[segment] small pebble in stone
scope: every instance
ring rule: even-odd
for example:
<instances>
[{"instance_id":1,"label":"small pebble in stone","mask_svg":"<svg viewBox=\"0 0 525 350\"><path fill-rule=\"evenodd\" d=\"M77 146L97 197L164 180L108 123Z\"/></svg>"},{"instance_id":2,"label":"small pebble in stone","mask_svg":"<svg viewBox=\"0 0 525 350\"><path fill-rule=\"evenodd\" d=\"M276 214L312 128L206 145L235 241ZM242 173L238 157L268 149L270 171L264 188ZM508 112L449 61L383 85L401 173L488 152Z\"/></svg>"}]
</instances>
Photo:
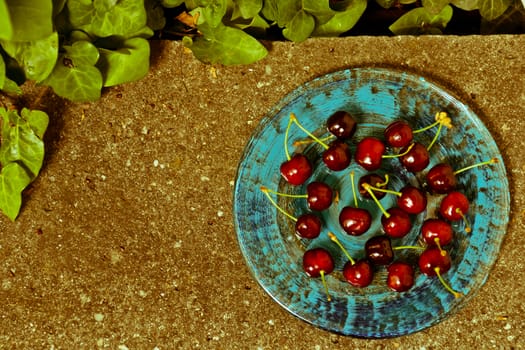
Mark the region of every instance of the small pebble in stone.
<instances>
[{"instance_id":1,"label":"small pebble in stone","mask_svg":"<svg viewBox=\"0 0 525 350\"><path fill-rule=\"evenodd\" d=\"M95 313L94 316L95 321L100 322L102 322L104 319L104 315L100 313Z\"/></svg>"}]
</instances>

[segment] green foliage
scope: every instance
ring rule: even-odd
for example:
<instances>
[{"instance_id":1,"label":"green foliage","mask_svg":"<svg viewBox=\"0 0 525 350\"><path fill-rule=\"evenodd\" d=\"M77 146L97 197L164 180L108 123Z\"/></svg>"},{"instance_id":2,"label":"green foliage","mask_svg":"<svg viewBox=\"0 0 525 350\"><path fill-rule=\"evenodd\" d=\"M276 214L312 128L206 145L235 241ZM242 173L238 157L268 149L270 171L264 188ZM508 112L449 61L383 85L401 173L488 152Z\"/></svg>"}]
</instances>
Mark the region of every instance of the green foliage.
<instances>
[{"instance_id":1,"label":"green foliage","mask_svg":"<svg viewBox=\"0 0 525 350\"><path fill-rule=\"evenodd\" d=\"M8 111L4 108L0 108L0 116L2 123L0 153L0 162L1 166L0 179L0 210L13 221L17 217L21 207L22 192L37 176L40 171L44 157L44 144L42 140L48 124L48 118L47 114L41 111L31 111L24 108L19 116L17 111L12 110Z\"/></svg>"},{"instance_id":2,"label":"green foliage","mask_svg":"<svg viewBox=\"0 0 525 350\"><path fill-rule=\"evenodd\" d=\"M447 5L438 14L434 15L425 8L416 8L408 12L402 16L388 28L395 34L409 34L413 35L426 34L441 34L443 27L444 29L452 17L452 13L453 11L451 6Z\"/></svg>"}]
</instances>

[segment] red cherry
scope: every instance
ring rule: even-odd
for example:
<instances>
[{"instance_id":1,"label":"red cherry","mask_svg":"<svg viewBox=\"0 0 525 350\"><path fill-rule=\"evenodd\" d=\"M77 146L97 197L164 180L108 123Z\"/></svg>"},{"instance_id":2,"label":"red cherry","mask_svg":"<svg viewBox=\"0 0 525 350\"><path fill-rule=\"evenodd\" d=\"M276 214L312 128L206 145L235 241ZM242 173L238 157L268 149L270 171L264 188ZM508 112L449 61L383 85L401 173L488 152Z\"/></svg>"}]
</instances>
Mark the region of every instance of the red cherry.
<instances>
[{"instance_id":1,"label":"red cherry","mask_svg":"<svg viewBox=\"0 0 525 350\"><path fill-rule=\"evenodd\" d=\"M384 232L389 236L393 238L399 238L403 237L409 233L412 227L412 223L410 217L406 212L399 208L393 207L386 211L389 215L388 217L384 215L382 216L381 221L383 228Z\"/></svg>"},{"instance_id":2,"label":"red cherry","mask_svg":"<svg viewBox=\"0 0 525 350\"><path fill-rule=\"evenodd\" d=\"M449 255L446 251L434 246L428 248L420 255L418 263L421 272L428 276L437 276L436 268L439 268L439 273L444 273L448 271L451 267L451 260Z\"/></svg>"},{"instance_id":3,"label":"red cherry","mask_svg":"<svg viewBox=\"0 0 525 350\"><path fill-rule=\"evenodd\" d=\"M301 154L296 154L287 161L286 161L281 164L280 169L281 174L286 181L292 185L300 185L304 183L312 174L312 166L310 162L307 157Z\"/></svg>"},{"instance_id":4,"label":"red cherry","mask_svg":"<svg viewBox=\"0 0 525 350\"><path fill-rule=\"evenodd\" d=\"M355 154L355 159L357 163L365 169L369 171L373 171L379 169L381 165L383 155L385 151L386 147L382 141L374 137L365 137L357 144L357 148Z\"/></svg>"},{"instance_id":5,"label":"red cherry","mask_svg":"<svg viewBox=\"0 0 525 350\"><path fill-rule=\"evenodd\" d=\"M306 251L303 256L303 268L306 273L311 277L320 277L321 273L328 274L332 272L334 268L334 261L330 253L326 249L318 247Z\"/></svg>"},{"instance_id":6,"label":"red cherry","mask_svg":"<svg viewBox=\"0 0 525 350\"><path fill-rule=\"evenodd\" d=\"M418 172L424 170L428 165L430 161L429 154L426 147L420 143L415 142L410 150L407 152L409 146L405 147L399 153L403 154L400 158L401 162L406 169L411 172Z\"/></svg>"},{"instance_id":7,"label":"red cherry","mask_svg":"<svg viewBox=\"0 0 525 350\"><path fill-rule=\"evenodd\" d=\"M361 208L357 208L348 206L343 208L339 216L339 222L344 231L348 234L354 236L358 236L363 234L371 227L372 217L368 210Z\"/></svg>"},{"instance_id":8,"label":"red cherry","mask_svg":"<svg viewBox=\"0 0 525 350\"><path fill-rule=\"evenodd\" d=\"M328 149L324 151L322 157L324 162L328 168L334 171L338 171L343 170L347 168L351 162L351 152L349 146L345 142L337 140L333 142Z\"/></svg>"},{"instance_id":9,"label":"red cherry","mask_svg":"<svg viewBox=\"0 0 525 350\"><path fill-rule=\"evenodd\" d=\"M404 121L400 120L392 123L385 129L384 134L386 143L392 147L403 147L407 146L412 142L413 138L412 128Z\"/></svg>"},{"instance_id":10,"label":"red cherry","mask_svg":"<svg viewBox=\"0 0 525 350\"><path fill-rule=\"evenodd\" d=\"M347 139L351 138L354 134L357 127L357 123L353 117L349 113L345 111L337 111L330 116L327 121L327 127L328 131L338 138L341 139Z\"/></svg>"},{"instance_id":11,"label":"red cherry","mask_svg":"<svg viewBox=\"0 0 525 350\"><path fill-rule=\"evenodd\" d=\"M356 261L353 265L351 261L349 261L344 265L343 270L343 275L346 281L352 285L356 287L365 287L371 284L373 277L373 269L370 263L365 259Z\"/></svg>"},{"instance_id":12,"label":"red cherry","mask_svg":"<svg viewBox=\"0 0 525 350\"><path fill-rule=\"evenodd\" d=\"M452 241L454 235L452 227L449 223L443 220L434 218L431 218L424 221L421 227L421 234L424 241L430 246L436 246L436 240L437 238L439 243L442 247L448 244Z\"/></svg>"},{"instance_id":13,"label":"red cherry","mask_svg":"<svg viewBox=\"0 0 525 350\"><path fill-rule=\"evenodd\" d=\"M307 193L307 199L308 207L312 210L321 211L326 209L331 206L333 196L333 192L331 188L326 184L322 182L312 182L306 187Z\"/></svg>"},{"instance_id":14,"label":"red cherry","mask_svg":"<svg viewBox=\"0 0 525 350\"><path fill-rule=\"evenodd\" d=\"M365 244L365 249L366 255L368 259L372 264L379 265L388 265L393 261L394 257L393 251L390 238L385 235L380 235L370 238Z\"/></svg>"},{"instance_id":15,"label":"red cherry","mask_svg":"<svg viewBox=\"0 0 525 350\"><path fill-rule=\"evenodd\" d=\"M321 229L322 225L321 221L318 216L311 213L307 213L298 217L295 226L296 233L299 237L309 239L313 239L319 236Z\"/></svg>"},{"instance_id":16,"label":"red cherry","mask_svg":"<svg viewBox=\"0 0 525 350\"><path fill-rule=\"evenodd\" d=\"M388 268L387 283L388 287L393 290L399 292L404 292L410 289L414 284L414 270L410 264L403 262L393 262Z\"/></svg>"},{"instance_id":17,"label":"red cherry","mask_svg":"<svg viewBox=\"0 0 525 350\"><path fill-rule=\"evenodd\" d=\"M453 191L446 195L443 199L440 206L439 211L442 216L446 219L452 221L464 220L467 212L469 208L469 202L466 196L462 193L457 191Z\"/></svg>"},{"instance_id":18,"label":"red cherry","mask_svg":"<svg viewBox=\"0 0 525 350\"><path fill-rule=\"evenodd\" d=\"M427 199L425 194L423 191L416 187L408 185L400 191L401 195L397 200L397 205L408 214L418 214L422 212L426 209L427 203Z\"/></svg>"},{"instance_id":19,"label":"red cherry","mask_svg":"<svg viewBox=\"0 0 525 350\"><path fill-rule=\"evenodd\" d=\"M452 167L448 164L444 163L440 163L431 168L427 173L426 178L427 184L431 190L435 193L442 194L447 193L455 189L457 185L457 181L455 173Z\"/></svg>"},{"instance_id":20,"label":"red cherry","mask_svg":"<svg viewBox=\"0 0 525 350\"><path fill-rule=\"evenodd\" d=\"M362 185L366 183L373 187L377 187L381 188L385 182L385 178L384 178L377 174L373 173L362 176L358 182L358 187L360 195L364 198L371 199L370 193ZM386 192L372 190L372 191L378 200L382 199L386 194Z\"/></svg>"}]
</instances>

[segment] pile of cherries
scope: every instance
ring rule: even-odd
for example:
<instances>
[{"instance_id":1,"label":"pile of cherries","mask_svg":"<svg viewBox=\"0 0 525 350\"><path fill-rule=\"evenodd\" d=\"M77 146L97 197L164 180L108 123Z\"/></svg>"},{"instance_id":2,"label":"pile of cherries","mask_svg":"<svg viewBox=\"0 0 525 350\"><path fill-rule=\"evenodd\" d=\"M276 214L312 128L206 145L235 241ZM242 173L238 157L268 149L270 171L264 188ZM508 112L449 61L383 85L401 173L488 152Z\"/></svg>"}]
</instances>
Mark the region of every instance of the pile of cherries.
<instances>
[{"instance_id":1,"label":"pile of cherries","mask_svg":"<svg viewBox=\"0 0 525 350\"><path fill-rule=\"evenodd\" d=\"M437 164L426 172L424 190L415 186L407 185L397 192L388 188L389 177L374 172L381 168L383 159L396 157L409 173L423 172L430 163L429 151L438 138L443 126L452 127L450 117L444 112L436 113L435 122L421 129L415 130L405 121L399 120L393 122L384 129L384 139L368 136L357 142L353 158L349 144L359 125L347 111L337 111L327 119L326 126L330 134L327 138L320 139L304 128L292 112L285 134L284 148L287 159L280 166L280 174L290 185L299 186L305 184L313 174L313 163L305 154L299 153L290 154L288 148L288 137L291 126L296 125L308 135L308 142L316 142L323 147L322 160L327 169L338 172L348 168L352 159L367 172L355 183L354 172L350 173L354 203L343 208L339 214L339 226L348 236L359 236L369 231L372 225L372 216L368 209L358 207L357 194L364 200L373 200L382 212L381 221L382 231L368 239L364 246L365 257L356 261L350 255L343 245L331 231L327 233L330 238L342 251L348 259L341 272L347 282L356 287L365 287L371 284L378 267L385 266L387 271L386 285L394 291L405 292L413 286L415 278L415 267L407 261L396 260L395 251L405 249L413 249L418 252L418 268L424 275L437 276L445 288L457 298L461 295L448 285L441 275L451 269L451 257L444 248L454 240L454 231L451 222L461 220L465 222L464 229L467 234L471 230L466 215L469 209L469 200L458 188L457 175L474 167L498 162L496 158L457 170L447 163ZM261 189L273 205L284 215L295 222L295 234L302 239L316 239L321 233L324 227L318 212L328 209L338 198L338 191L322 181L312 181L306 185L306 194L290 194L277 192L261 186ZM331 297L324 277L334 271L335 263L329 250L321 247L307 249L303 256L303 269L309 277L321 277L329 301ZM422 245L393 247L392 240L404 237L412 230L413 216L423 213L427 208L427 194L442 195L436 217L426 218L421 225L420 232ZM296 217L279 206L270 194L295 198L306 198L309 211ZM414 135L437 126L438 129L431 143L426 146L414 140ZM397 196L396 205L385 210L380 201L386 195Z\"/></svg>"}]
</instances>

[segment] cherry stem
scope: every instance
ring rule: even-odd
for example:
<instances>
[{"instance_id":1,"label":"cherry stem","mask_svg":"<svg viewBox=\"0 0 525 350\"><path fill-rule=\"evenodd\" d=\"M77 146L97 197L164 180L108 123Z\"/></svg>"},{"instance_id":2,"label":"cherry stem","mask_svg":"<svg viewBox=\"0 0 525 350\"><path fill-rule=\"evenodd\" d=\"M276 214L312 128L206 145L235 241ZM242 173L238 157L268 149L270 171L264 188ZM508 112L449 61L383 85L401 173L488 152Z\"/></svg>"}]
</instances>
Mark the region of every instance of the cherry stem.
<instances>
[{"instance_id":1,"label":"cherry stem","mask_svg":"<svg viewBox=\"0 0 525 350\"><path fill-rule=\"evenodd\" d=\"M306 198L309 196L306 194L291 194L279 192L269 189L263 186L260 188L265 190L262 190L279 196L293 198Z\"/></svg>"},{"instance_id":2,"label":"cherry stem","mask_svg":"<svg viewBox=\"0 0 525 350\"><path fill-rule=\"evenodd\" d=\"M291 113L290 116L290 120L296 124L299 128L323 147L323 148L328 149L329 147L328 145L314 135L309 131L303 127L297 119L297 118L294 113Z\"/></svg>"},{"instance_id":3,"label":"cherry stem","mask_svg":"<svg viewBox=\"0 0 525 350\"><path fill-rule=\"evenodd\" d=\"M465 231L466 233L470 233L471 232L471 228L468 220L464 214L460 209L461 208L456 208L455 212L460 215L465 224Z\"/></svg>"},{"instance_id":4,"label":"cherry stem","mask_svg":"<svg viewBox=\"0 0 525 350\"><path fill-rule=\"evenodd\" d=\"M430 150L437 140L441 131L442 127L442 124L439 124L439 126L438 130L434 136L433 140L431 142L427 147L427 151L431 151Z\"/></svg>"},{"instance_id":5,"label":"cherry stem","mask_svg":"<svg viewBox=\"0 0 525 350\"><path fill-rule=\"evenodd\" d=\"M414 246L406 245L404 246L398 246L391 248L394 250L414 249L417 250L424 250L427 248L420 246Z\"/></svg>"},{"instance_id":6,"label":"cherry stem","mask_svg":"<svg viewBox=\"0 0 525 350\"><path fill-rule=\"evenodd\" d=\"M373 192L371 184L365 183L361 186L368 192L379 208L382 212L385 217L389 219L390 215L384 208Z\"/></svg>"},{"instance_id":7,"label":"cherry stem","mask_svg":"<svg viewBox=\"0 0 525 350\"><path fill-rule=\"evenodd\" d=\"M443 125L444 125L449 128L452 128L451 120L447 113L445 112L439 112L437 113L436 114L435 119L438 123L439 121L439 126L438 130L434 136L433 140L432 141L427 148L427 151L431 151L430 150L437 140L441 132Z\"/></svg>"},{"instance_id":8,"label":"cherry stem","mask_svg":"<svg viewBox=\"0 0 525 350\"><path fill-rule=\"evenodd\" d=\"M405 152L398 154L386 155L382 155L382 158L388 158L386 159L392 158L396 158L401 157L409 153L412 148L413 148L415 144L413 143L409 145L409 146Z\"/></svg>"},{"instance_id":9,"label":"cherry stem","mask_svg":"<svg viewBox=\"0 0 525 350\"><path fill-rule=\"evenodd\" d=\"M336 244L338 245L338 246L342 251L348 259L353 266L355 263L354 259L351 256L338 239L332 232L328 232L328 235L331 240Z\"/></svg>"},{"instance_id":10,"label":"cherry stem","mask_svg":"<svg viewBox=\"0 0 525 350\"><path fill-rule=\"evenodd\" d=\"M294 141L293 145L297 147L297 146L309 144L316 142L315 140L308 138L310 139L306 139ZM332 135L329 135L323 138L320 138L318 139L324 142L329 141L334 138L336 137Z\"/></svg>"},{"instance_id":11,"label":"cherry stem","mask_svg":"<svg viewBox=\"0 0 525 350\"><path fill-rule=\"evenodd\" d=\"M352 189L353 196L354 202L355 207L358 208L358 202L356 192L354 177L355 179L355 173L353 170L350 174Z\"/></svg>"},{"instance_id":12,"label":"cherry stem","mask_svg":"<svg viewBox=\"0 0 525 350\"><path fill-rule=\"evenodd\" d=\"M260 189L266 196L276 209L283 214L293 221L296 222L297 222L298 219L287 212L275 202L275 200L270 196L269 192L273 192L267 188L263 186L261 186Z\"/></svg>"},{"instance_id":13,"label":"cherry stem","mask_svg":"<svg viewBox=\"0 0 525 350\"><path fill-rule=\"evenodd\" d=\"M443 250L441 246L439 237L435 237L434 240L434 241L436 245L440 251L442 256L444 257L448 254L447 253L444 249Z\"/></svg>"},{"instance_id":14,"label":"cherry stem","mask_svg":"<svg viewBox=\"0 0 525 350\"><path fill-rule=\"evenodd\" d=\"M435 116L435 122L423 128L412 131L413 134L423 132L430 129L439 124L445 125L449 128L451 128L452 127L451 120L447 113L445 112L437 112Z\"/></svg>"},{"instance_id":15,"label":"cherry stem","mask_svg":"<svg viewBox=\"0 0 525 350\"><path fill-rule=\"evenodd\" d=\"M383 187L387 185L389 181L389 176L390 175L386 174L383 176L385 177L385 181L381 183L376 183L376 186L379 187Z\"/></svg>"},{"instance_id":16,"label":"cherry stem","mask_svg":"<svg viewBox=\"0 0 525 350\"><path fill-rule=\"evenodd\" d=\"M320 274L325 291L327 297L327 301L331 302L331 297L329 291L325 277L325 271L321 269Z\"/></svg>"},{"instance_id":17,"label":"cherry stem","mask_svg":"<svg viewBox=\"0 0 525 350\"><path fill-rule=\"evenodd\" d=\"M458 292L451 288L451 286L445 281L440 272L440 268L439 267L435 267L434 270L438 278L447 291L448 291L456 298L458 298L462 296L462 294Z\"/></svg>"},{"instance_id":18,"label":"cherry stem","mask_svg":"<svg viewBox=\"0 0 525 350\"><path fill-rule=\"evenodd\" d=\"M498 158L492 158L489 160L485 161L471 165L455 171L454 174L455 175L459 174L463 172L471 169L477 167L492 164L497 163L499 162Z\"/></svg>"},{"instance_id":19,"label":"cherry stem","mask_svg":"<svg viewBox=\"0 0 525 350\"><path fill-rule=\"evenodd\" d=\"M371 186L373 185L368 184L370 189L374 191L386 193L395 195L401 197L402 195L402 193L397 191L385 189L377 187Z\"/></svg>"},{"instance_id":20,"label":"cherry stem","mask_svg":"<svg viewBox=\"0 0 525 350\"><path fill-rule=\"evenodd\" d=\"M293 122L291 116L289 121L285 132L284 145L285 154L287 158L287 160L290 160L291 158L288 148L288 141L289 133L291 126Z\"/></svg>"}]
</instances>

